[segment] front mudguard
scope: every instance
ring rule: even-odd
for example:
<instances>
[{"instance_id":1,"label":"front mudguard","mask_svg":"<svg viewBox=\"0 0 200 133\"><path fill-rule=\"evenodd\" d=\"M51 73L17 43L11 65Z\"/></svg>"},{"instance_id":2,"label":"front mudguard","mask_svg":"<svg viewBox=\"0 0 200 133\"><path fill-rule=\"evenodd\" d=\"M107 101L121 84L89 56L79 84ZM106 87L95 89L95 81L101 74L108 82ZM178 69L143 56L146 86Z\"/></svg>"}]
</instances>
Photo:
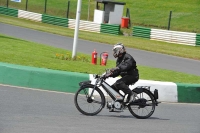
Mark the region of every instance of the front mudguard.
<instances>
[{"instance_id":1,"label":"front mudguard","mask_svg":"<svg viewBox=\"0 0 200 133\"><path fill-rule=\"evenodd\" d=\"M91 84L91 80L89 80L85 81L79 82L79 86L82 86L87 84Z\"/></svg>"}]
</instances>

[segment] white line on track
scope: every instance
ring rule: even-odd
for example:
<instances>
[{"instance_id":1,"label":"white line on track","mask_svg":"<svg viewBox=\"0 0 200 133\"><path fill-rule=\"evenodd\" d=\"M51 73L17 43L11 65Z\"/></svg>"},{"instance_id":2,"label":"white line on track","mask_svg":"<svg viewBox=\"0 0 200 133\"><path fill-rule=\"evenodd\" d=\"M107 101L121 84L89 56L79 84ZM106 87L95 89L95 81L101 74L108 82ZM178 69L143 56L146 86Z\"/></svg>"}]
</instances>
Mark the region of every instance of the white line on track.
<instances>
[{"instance_id":1,"label":"white line on track","mask_svg":"<svg viewBox=\"0 0 200 133\"><path fill-rule=\"evenodd\" d=\"M16 86L8 85L4 84L0 84L0 86L10 87L13 88L17 88L29 90L39 91L46 92L56 93L65 94L69 94L74 95L74 93L64 92L52 91L39 89L33 88L24 87ZM200 104L198 103L179 103L165 102L161 102L162 105L162 103L169 104L185 104L196 105L200 106Z\"/></svg>"},{"instance_id":2,"label":"white line on track","mask_svg":"<svg viewBox=\"0 0 200 133\"><path fill-rule=\"evenodd\" d=\"M10 87L13 88L17 88L29 90L39 91L48 92L55 93L68 94L74 95L74 93L64 92L52 91L39 89L35 88L31 88L18 86L8 85L4 84L0 84L0 86Z\"/></svg>"}]
</instances>

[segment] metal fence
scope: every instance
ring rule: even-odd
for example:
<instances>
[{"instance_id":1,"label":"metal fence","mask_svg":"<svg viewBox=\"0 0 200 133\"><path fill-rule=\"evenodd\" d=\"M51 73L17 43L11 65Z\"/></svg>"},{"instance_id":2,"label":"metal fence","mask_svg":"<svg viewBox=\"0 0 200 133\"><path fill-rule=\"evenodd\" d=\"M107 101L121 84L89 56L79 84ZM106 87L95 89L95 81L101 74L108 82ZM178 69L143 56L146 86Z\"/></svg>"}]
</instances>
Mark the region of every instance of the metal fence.
<instances>
[{"instance_id":1,"label":"metal fence","mask_svg":"<svg viewBox=\"0 0 200 133\"><path fill-rule=\"evenodd\" d=\"M21 2L14 2L10 0L0 0L0 6L2 6L17 9L33 12L38 13L51 15L61 17L65 17L73 19L76 18L76 12L77 4L77 0L21 0ZM82 1L81 18L81 20L93 20L94 10L96 2L92 0L87 0L89 1Z\"/></svg>"},{"instance_id":2,"label":"metal fence","mask_svg":"<svg viewBox=\"0 0 200 133\"><path fill-rule=\"evenodd\" d=\"M131 21L129 21L129 28L133 26L139 26L152 28L163 29L178 31L183 31L187 32L200 33L200 25L197 23L200 21L199 12L199 8L197 7L195 2L188 4L188 8L185 8L181 10L178 8L169 4L168 5L167 9L161 9L158 6L157 9L147 8L152 6L152 3L148 3L146 0L147 5L143 4L140 5L132 4L134 2L127 0L123 0L127 3L124 7L124 16L129 16ZM76 19L77 0L21 0L21 2L14 2L11 0L0 0L0 6L5 7L33 12L43 14L59 17L72 19ZM82 0L81 13L81 20L93 21L94 15L94 10L96 7L96 0ZM99 4L99 9L103 9L103 4ZM140 1L134 0L135 3ZM131 9L130 10L125 9ZM172 24L171 22L172 19Z\"/></svg>"}]
</instances>

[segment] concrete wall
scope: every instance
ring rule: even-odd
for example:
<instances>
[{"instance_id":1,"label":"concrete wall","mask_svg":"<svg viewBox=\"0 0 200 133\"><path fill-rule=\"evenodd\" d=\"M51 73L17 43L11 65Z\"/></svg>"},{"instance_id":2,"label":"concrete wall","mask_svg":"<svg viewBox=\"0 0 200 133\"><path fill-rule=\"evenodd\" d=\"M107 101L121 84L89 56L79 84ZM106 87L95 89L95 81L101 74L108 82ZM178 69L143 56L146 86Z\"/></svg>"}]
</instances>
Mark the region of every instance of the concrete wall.
<instances>
[{"instance_id":1,"label":"concrete wall","mask_svg":"<svg viewBox=\"0 0 200 133\"><path fill-rule=\"evenodd\" d=\"M38 68L18 65L15 65L7 63L0 63L0 82L1 84L5 84L19 86L39 89L55 91L66 92L75 93L79 88L79 87L78 83L82 81L91 80L93 84L95 80L92 75L93 74L88 74L72 72L61 71L42 68ZM185 84L181 83L165 82L156 81L144 80L140 79L135 85L129 87L132 89L137 86L149 86L151 87L151 91L154 91L154 89L158 89L159 94L159 98L158 101L173 102L196 103L200 103L200 84ZM109 78L106 80L110 85L114 83L118 78ZM106 94L105 91L104 94Z\"/></svg>"}]
</instances>

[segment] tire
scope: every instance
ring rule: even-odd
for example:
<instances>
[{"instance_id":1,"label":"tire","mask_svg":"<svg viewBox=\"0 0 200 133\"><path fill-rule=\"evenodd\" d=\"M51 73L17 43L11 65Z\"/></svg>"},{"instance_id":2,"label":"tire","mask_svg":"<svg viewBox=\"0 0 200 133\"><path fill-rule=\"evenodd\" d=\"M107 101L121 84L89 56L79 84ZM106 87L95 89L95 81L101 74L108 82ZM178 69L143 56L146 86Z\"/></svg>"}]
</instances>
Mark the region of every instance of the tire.
<instances>
[{"instance_id":1,"label":"tire","mask_svg":"<svg viewBox=\"0 0 200 133\"><path fill-rule=\"evenodd\" d=\"M87 85L81 86L81 87L76 93L74 97L74 103L79 112L83 113L82 114L91 116L96 115L104 108L105 104L105 97L101 90L100 89L96 87L92 97L91 99L88 98L91 91L94 87L94 85L88 84Z\"/></svg>"},{"instance_id":2,"label":"tire","mask_svg":"<svg viewBox=\"0 0 200 133\"><path fill-rule=\"evenodd\" d=\"M130 104L128 107L129 110L131 114L135 117L139 119L144 119L148 118L154 113L156 104L153 96L149 91L144 89L142 93L138 94L137 95L137 96L133 103L137 103L137 105Z\"/></svg>"}]
</instances>

